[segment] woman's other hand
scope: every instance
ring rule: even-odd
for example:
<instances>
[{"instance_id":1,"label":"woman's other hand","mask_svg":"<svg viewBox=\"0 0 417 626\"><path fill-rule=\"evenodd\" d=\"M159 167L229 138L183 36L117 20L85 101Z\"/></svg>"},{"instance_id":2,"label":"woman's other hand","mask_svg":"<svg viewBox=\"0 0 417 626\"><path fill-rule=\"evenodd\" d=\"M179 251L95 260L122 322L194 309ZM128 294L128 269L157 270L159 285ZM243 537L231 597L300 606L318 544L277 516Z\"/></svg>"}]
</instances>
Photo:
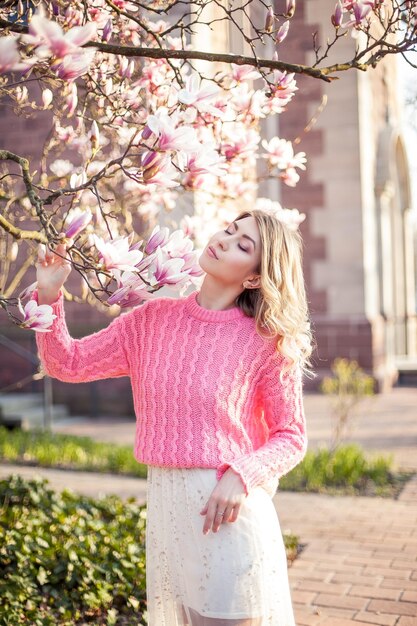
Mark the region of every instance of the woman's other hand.
<instances>
[{"instance_id":1,"label":"woman's other hand","mask_svg":"<svg viewBox=\"0 0 417 626\"><path fill-rule=\"evenodd\" d=\"M38 304L49 304L57 299L61 288L71 271L72 267L67 255L67 243L59 243L54 252L41 243L38 247L38 257L36 265L37 271Z\"/></svg>"},{"instance_id":2,"label":"woman's other hand","mask_svg":"<svg viewBox=\"0 0 417 626\"><path fill-rule=\"evenodd\" d=\"M201 515L205 515L205 519L202 533L207 534L211 529L214 533L218 531L222 523L233 522L237 520L241 506L246 497L246 493L244 485L239 475L230 468L229 468L220 479L212 492L208 501L204 507L200 512Z\"/></svg>"}]
</instances>

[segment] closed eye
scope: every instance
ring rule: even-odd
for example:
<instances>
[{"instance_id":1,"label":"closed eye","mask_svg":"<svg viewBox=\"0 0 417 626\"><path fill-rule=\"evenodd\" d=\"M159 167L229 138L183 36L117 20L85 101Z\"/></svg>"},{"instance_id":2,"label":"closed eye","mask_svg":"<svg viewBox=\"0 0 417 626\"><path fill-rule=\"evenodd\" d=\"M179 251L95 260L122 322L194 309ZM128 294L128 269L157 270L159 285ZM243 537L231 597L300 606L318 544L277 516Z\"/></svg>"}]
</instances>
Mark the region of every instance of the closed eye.
<instances>
[{"instance_id":1,"label":"closed eye","mask_svg":"<svg viewBox=\"0 0 417 626\"><path fill-rule=\"evenodd\" d=\"M239 244L238 245L238 246L241 250L246 252L247 253L251 252L249 250L244 248ZM230 233L227 229L225 230L224 231L224 232L230 235L234 233Z\"/></svg>"}]
</instances>

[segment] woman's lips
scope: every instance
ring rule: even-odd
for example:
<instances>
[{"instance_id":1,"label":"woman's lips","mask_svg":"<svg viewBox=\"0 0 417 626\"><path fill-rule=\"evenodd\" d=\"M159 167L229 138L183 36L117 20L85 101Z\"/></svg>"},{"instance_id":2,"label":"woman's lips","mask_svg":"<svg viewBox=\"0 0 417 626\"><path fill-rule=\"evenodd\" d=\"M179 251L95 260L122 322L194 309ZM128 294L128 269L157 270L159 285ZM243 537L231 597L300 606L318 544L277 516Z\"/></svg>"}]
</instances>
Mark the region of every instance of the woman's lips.
<instances>
[{"instance_id":1,"label":"woman's lips","mask_svg":"<svg viewBox=\"0 0 417 626\"><path fill-rule=\"evenodd\" d=\"M218 258L215 253L213 248L211 247L212 246L208 247L208 254L214 258L218 259Z\"/></svg>"}]
</instances>

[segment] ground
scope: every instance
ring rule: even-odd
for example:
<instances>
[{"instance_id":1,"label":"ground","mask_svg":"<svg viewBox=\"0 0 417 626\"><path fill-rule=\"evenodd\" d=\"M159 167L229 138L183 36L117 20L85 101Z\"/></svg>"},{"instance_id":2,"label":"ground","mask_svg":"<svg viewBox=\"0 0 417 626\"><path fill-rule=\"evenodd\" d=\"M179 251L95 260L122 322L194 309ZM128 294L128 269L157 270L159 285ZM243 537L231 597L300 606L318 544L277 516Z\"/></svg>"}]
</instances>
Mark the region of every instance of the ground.
<instances>
[{"instance_id":1,"label":"ground","mask_svg":"<svg viewBox=\"0 0 417 626\"><path fill-rule=\"evenodd\" d=\"M296 533L305 547L289 570L297 626L417 626L417 475L408 483L397 500L377 497L330 496L315 494L278 492L274 499L282 530ZM368 451L391 453L398 468L417 471L417 388L395 388L392 392L379 395L365 403L355 419L349 440L358 442ZM101 493L116 493L123 497L134 496L144 503L146 499L146 482L139 479L83 472L71 472L4 465L0 469L0 478L16 471L29 477L38 474L46 476L54 488L70 487L77 491L96 496ZM126 420L105 418L97 420L76 420L54 426L55 431L91 436L102 441L133 443L134 422ZM330 441L331 419L327 398L316 394L305 394L305 404L310 449Z\"/></svg>"}]
</instances>

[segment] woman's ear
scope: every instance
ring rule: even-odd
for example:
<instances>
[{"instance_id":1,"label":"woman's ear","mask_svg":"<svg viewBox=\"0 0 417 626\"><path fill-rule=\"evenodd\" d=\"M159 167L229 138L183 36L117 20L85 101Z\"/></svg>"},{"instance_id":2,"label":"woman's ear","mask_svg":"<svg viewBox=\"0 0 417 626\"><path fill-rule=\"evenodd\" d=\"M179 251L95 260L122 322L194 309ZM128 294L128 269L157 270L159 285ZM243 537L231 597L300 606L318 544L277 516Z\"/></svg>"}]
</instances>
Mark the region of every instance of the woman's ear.
<instances>
[{"instance_id":1,"label":"woman's ear","mask_svg":"<svg viewBox=\"0 0 417 626\"><path fill-rule=\"evenodd\" d=\"M243 284L243 287L247 289L251 289L260 288L261 278L260 276L253 277L255 278L245 280Z\"/></svg>"}]
</instances>

